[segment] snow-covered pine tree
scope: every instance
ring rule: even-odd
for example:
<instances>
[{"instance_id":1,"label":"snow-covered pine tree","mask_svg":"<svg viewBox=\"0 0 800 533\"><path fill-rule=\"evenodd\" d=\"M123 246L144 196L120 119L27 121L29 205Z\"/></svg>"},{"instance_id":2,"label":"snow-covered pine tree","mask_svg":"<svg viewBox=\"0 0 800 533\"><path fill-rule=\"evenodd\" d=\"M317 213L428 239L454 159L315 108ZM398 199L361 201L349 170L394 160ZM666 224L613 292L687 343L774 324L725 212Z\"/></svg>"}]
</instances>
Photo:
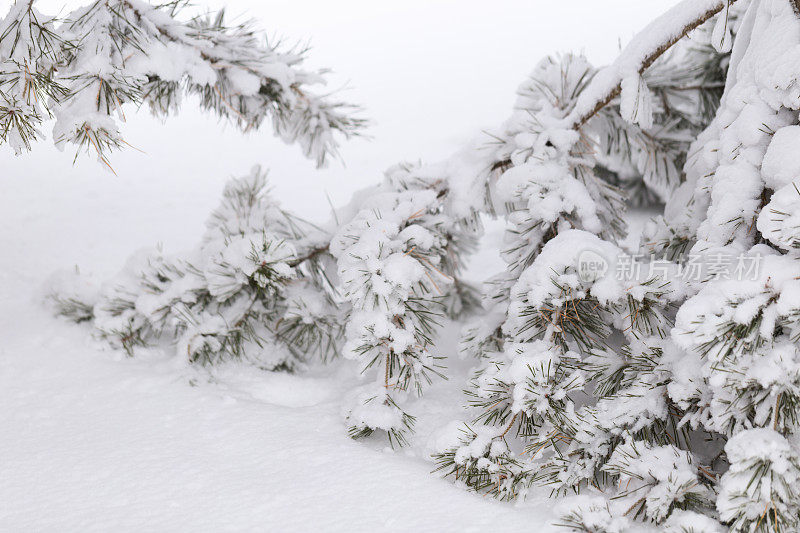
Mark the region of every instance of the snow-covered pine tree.
<instances>
[{"instance_id":1,"label":"snow-covered pine tree","mask_svg":"<svg viewBox=\"0 0 800 533\"><path fill-rule=\"evenodd\" d=\"M797 348L797 297L800 190L796 149L798 142L800 10L791 0L740 1L741 16L735 39L720 29L728 2L683 2L660 21L665 29L691 26L720 9L712 33L723 53L728 39L735 41L720 109L688 153L685 183L671 196L664 216L649 228L644 248L664 255L661 275L608 292L609 277L580 276L578 252L623 259L626 255L573 228L552 238L519 276L510 293L511 305L493 345L500 353L483 366L473 382L471 404L483 408L477 425L469 426L437 455L440 468L478 489L512 497L537 481L557 489L590 487L601 496L571 499L564 507L560 524L573 531L630 532L641 519L659 523L666 531L796 531L800 523L797 432L800 355ZM637 115L649 106L646 76L628 75L612 93L620 93L624 119L650 124ZM660 35L658 22L636 39L628 50L664 49L679 31ZM680 306L671 338L661 338L670 325L669 299ZM701 266L698 277L675 276L678 268L686 272L693 262ZM516 453L508 437L517 434L526 445L525 454ZM553 204L542 194L537 209ZM637 56L623 52L620 65ZM641 307L624 311L625 300ZM597 105L605 109L610 100L599 99ZM469 334L465 340L474 344L477 335Z\"/></svg>"},{"instance_id":2,"label":"snow-covered pine tree","mask_svg":"<svg viewBox=\"0 0 800 533\"><path fill-rule=\"evenodd\" d=\"M755 384L753 354L727 370L722 364L734 349L755 350L763 314L768 315L771 352L780 361L791 360L789 349L774 337L776 314L722 295L739 293L734 282L726 293L712 276L703 276L700 283L684 287L673 271L681 263L665 264L660 276L625 280L625 285L609 292L608 278L581 277L579 253L595 253L613 271L607 259L626 256L581 230L586 218L577 216L598 209L596 197L582 203L558 202L539 192L523 216L537 224L536 214L560 204L573 219L552 229L545 245L534 251L518 275L504 277L493 295L501 304L496 330L485 325L467 332L464 347L468 353L494 352L478 371L472 384L470 404L482 410L475 425L468 425L436 454L440 468L475 488L511 498L536 481L557 488L604 487L611 499L585 502L566 511L564 523L576 531L624 531L631 527L634 518L646 518L674 530L688 515L664 521L678 508L688 508L717 517L735 531L794 527L797 517L792 488L797 461L793 446L774 439L791 432L796 415L792 396L776 386L767 392ZM750 68L749 81L757 79L763 84L747 92L735 93L734 81L728 82L722 109L692 151L706 147L701 164L689 157L690 184L675 194L667 211L681 221L688 217L680 209L697 216L697 223L679 243L654 241L662 251L686 250L691 241L697 254L733 247L745 260L766 250L748 248L762 240L753 229L773 234L775 248L791 248L795 200L788 195L759 211L773 197L767 186L749 187L726 167L741 164L761 180L759 166L774 131L798 120L780 109L791 106L794 74L770 64L758 70L737 63L754 45L751 22L760 8L763 40L776 40L777 31L765 29L770 19L797 24L788 1L779 7L741 2L747 8L729 80L734 80L739 68ZM561 123L596 141L591 124L620 95L621 117L648 128L653 100L642 68L681 36L721 11L711 32L723 54L732 38L719 28L733 19L727 2L684 2L638 37L613 66L573 96L575 112L563 114ZM727 142L723 132L735 119L721 119L731 98L741 112L741 102L760 90L769 94L740 120L752 126L749 146L740 136ZM753 434L765 446L750 448L735 440L724 442L742 429L772 424L774 434ZM707 221L714 213L714 174L719 168L731 194L718 194L718 202L730 208L712 224ZM680 309L674 341L662 338L670 326L669 306L700 290L699 294ZM552 114L539 107L529 113L529 139L538 136ZM548 139L526 155L540 165L558 143ZM731 455L738 457L743 466L727 471L713 512L715 489ZM725 347L713 360L688 367L686 358L704 356L718 344ZM498 185L512 177L517 168L510 158L502 163ZM531 188L550 173L539 170L518 181ZM774 377L792 375L777 363L761 359ZM507 439L512 435L520 436L527 454L515 453ZM780 270L773 268L753 285L767 288ZM676 224L662 223L653 232L677 236ZM731 229L711 245L698 237L719 234L725 223ZM711 393L707 384L727 380L737 384ZM539 79L535 86L547 94L564 95ZM730 149L728 164L720 165L720 146ZM738 323L744 311L753 322L747 331ZM533 241L515 241L510 251L518 252ZM512 211L513 237L523 234ZM731 309L722 321L718 310L727 303ZM776 412L785 400L785 422ZM735 234L749 238L736 248ZM559 79L568 80L572 61ZM579 164L571 160L565 167L573 171ZM715 416L712 396L720 397ZM772 78L758 78L768 68ZM573 193L561 196L573 200L581 196ZM681 333L697 341L679 340ZM687 201L687 187L696 194ZM674 378L680 371L687 383ZM742 130L731 126L729 136ZM752 145L762 150L745 152Z\"/></svg>"},{"instance_id":3,"label":"snow-covered pine tree","mask_svg":"<svg viewBox=\"0 0 800 533\"><path fill-rule=\"evenodd\" d=\"M573 397L586 387L608 395L638 384L637 375L648 374L647 383L658 382L656 368L663 344L658 340L669 328L668 295L679 295L657 276L638 281L626 291L596 297L600 291L580 282L574 269L580 251L599 251L604 244L587 233L612 242L624 233L620 216L623 210L622 195L606 183L608 173L599 168L599 158L609 167L631 167L635 161L663 161L643 172L646 182L656 183L655 176L677 185L679 172L673 170L685 160L692 132L684 129L690 122L669 117L670 109L680 109L694 118L695 132L711 121L724 73L726 46L719 46L719 53L689 47L664 57L666 49L648 48L640 40L633 43L614 66L599 72L576 56L544 60L521 89L516 113L496 137L501 145L495 166L499 175L490 189L497 203L503 202L510 223L504 255L510 269L491 281L492 291L486 296L494 321L481 320L465 332L462 353L487 356L471 385L469 404L481 410L477 422L497 429L468 426L464 446L454 446L438 455L439 468L468 480L477 487L490 486L502 496L514 495L519 486L550 477L539 464L525 469L507 454L499 461L515 471L500 475L505 483L497 483L498 475L488 475L501 465L486 461L504 447L494 444L512 431L527 440L529 449L541 452L564 447L595 414L590 408L575 412ZM676 36L723 9L721 3L688 19ZM662 91L659 99L653 99L646 85L650 63L659 67L653 78ZM706 60L670 71L671 58L694 55ZM636 143L657 137L683 139L667 151L658 143ZM628 340L611 350L607 342L614 331ZM480 451L470 441L476 435L491 436ZM676 41L674 29L661 29L668 44ZM531 297L531 291L547 292L540 285L551 285L552 295ZM623 252L612 247L602 250L602 257L617 256ZM725 24L737 18L725 11L719 19ZM624 84L635 96L620 100ZM684 101L671 105L670 96L678 93ZM637 369L633 376L624 376L626 365ZM472 459L465 459L463 449L470 448ZM657 116L660 120L654 136L651 132ZM607 431L620 423L609 419ZM697 75L687 85L687 72ZM560 257L556 250L571 249ZM567 486L580 483L576 477ZM464 468L466 460L475 468Z\"/></svg>"},{"instance_id":4,"label":"snow-covered pine tree","mask_svg":"<svg viewBox=\"0 0 800 533\"><path fill-rule=\"evenodd\" d=\"M44 120L55 116L53 138L59 148L70 142L80 149L92 150L108 166L108 151L125 146L119 123L125 120L124 104L147 105L155 115L164 116L176 112L184 94L198 95L201 107L230 120L245 130L259 127L266 118L271 120L275 133L288 143L299 143L305 155L323 166L327 157L336 154L338 142L335 133L347 137L359 133L364 121L352 115L353 107L331 100L329 96L316 94L308 87L324 82L324 73L301 70L306 50L272 44L258 33L253 22L227 26L223 10L214 15L182 17L187 1L176 0L155 6L141 0L96 0L60 19L43 15L36 9L34 0L15 0L8 15L0 22L0 142L7 143L19 154L42 136L39 129Z\"/></svg>"},{"instance_id":5,"label":"snow-covered pine tree","mask_svg":"<svg viewBox=\"0 0 800 533\"><path fill-rule=\"evenodd\" d=\"M509 498L525 494L533 484L591 493L565 502L560 523L574 531L623 532L652 521L665 531L796 531L800 461L795 437L800 380L797 345L800 185L793 182L800 169L793 147L799 140L800 20L793 0L684 0L638 35L611 66L597 70L575 54L542 61L521 89L515 112L486 146L460 152L441 165L395 166L380 185L361 193L327 226L320 229L282 212L260 193L263 183L252 177L232 184L199 249L179 260L159 256L131 269L122 290L104 289L97 302L62 292L56 299L63 311L121 339L169 339L196 360L214 362L220 353L249 357L262 337L281 345L290 356L262 367L294 367L310 347L278 331L291 316L321 354L341 351L375 376L344 408L354 438L385 430L392 442L404 444L414 419L402 406L407 389L418 390L442 370L432 341L437 321L465 295L456 273L480 229L478 212L507 217L506 270L489 282L480 326L466 327L461 352L483 358L470 387L468 402L479 411L473 424L455 423L438 442L438 467L476 489ZM643 249L653 253L638 269L623 243L625 195L614 184L629 187L632 176L668 203L663 214L646 232ZM722 271L758 260L752 279L733 279ZM122 328L107 318L123 317Z\"/></svg>"}]
</instances>

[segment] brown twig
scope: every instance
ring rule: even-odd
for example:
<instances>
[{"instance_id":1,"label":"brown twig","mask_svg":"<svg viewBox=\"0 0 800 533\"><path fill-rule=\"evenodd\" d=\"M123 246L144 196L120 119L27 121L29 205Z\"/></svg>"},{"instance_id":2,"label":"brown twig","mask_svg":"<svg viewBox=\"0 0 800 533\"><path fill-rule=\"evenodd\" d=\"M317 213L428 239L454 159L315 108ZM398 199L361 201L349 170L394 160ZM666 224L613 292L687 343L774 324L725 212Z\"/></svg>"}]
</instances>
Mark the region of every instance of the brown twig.
<instances>
[{"instance_id":1,"label":"brown twig","mask_svg":"<svg viewBox=\"0 0 800 533\"><path fill-rule=\"evenodd\" d=\"M307 253L303 256L294 259L288 262L287 264L292 267L295 267L305 262L315 258L329 251L329 245L326 244L312 249Z\"/></svg>"}]
</instances>

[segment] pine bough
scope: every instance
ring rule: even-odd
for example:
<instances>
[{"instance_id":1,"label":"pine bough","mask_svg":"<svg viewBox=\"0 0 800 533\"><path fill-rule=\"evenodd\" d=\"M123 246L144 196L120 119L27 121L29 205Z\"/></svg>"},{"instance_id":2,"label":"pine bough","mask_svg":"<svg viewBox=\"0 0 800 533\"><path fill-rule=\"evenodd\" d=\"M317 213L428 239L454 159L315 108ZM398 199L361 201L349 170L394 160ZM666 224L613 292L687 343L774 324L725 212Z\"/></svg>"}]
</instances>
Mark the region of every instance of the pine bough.
<instances>
[{"instance_id":1,"label":"pine bough","mask_svg":"<svg viewBox=\"0 0 800 533\"><path fill-rule=\"evenodd\" d=\"M186 1L176 0L157 6L138 0L98 0L59 19L40 14L33 0L15 0L8 15L0 22L0 142L9 144L17 154L30 149L32 143L42 137L39 128L43 121L54 116L53 140L61 149L68 143L93 151L108 168L108 152L126 145L118 124L125 121L124 104L145 105L158 117L176 112L184 94L198 95L201 107L230 120L243 129L257 128L266 118L271 120L275 133L288 143L299 143L305 155L323 166L327 157L337 153L336 132L346 137L359 133L364 121L351 115L351 107L311 92L307 87L324 82L324 72L311 72L300 69L306 50L273 45L255 31L253 22L227 26L223 13L180 20Z\"/></svg>"}]
</instances>

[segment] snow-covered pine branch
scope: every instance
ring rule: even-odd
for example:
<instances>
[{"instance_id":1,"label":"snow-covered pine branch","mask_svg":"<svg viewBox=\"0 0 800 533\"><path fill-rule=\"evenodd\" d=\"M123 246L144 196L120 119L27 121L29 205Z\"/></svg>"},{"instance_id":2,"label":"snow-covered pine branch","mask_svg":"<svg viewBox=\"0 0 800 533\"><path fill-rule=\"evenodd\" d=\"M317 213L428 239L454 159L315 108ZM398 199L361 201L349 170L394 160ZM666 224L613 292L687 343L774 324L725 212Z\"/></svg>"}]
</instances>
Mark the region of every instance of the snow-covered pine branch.
<instances>
[{"instance_id":1,"label":"snow-covered pine branch","mask_svg":"<svg viewBox=\"0 0 800 533\"><path fill-rule=\"evenodd\" d=\"M625 436L651 445L666 446L686 442L666 397L667 373L661 360L675 348L664 339L669 328L671 303L682 297L682 285L667 272L662 276L616 278L626 252L586 231L568 229L551 239L513 286L501 338L494 353L487 353L471 382L467 402L478 414L468 430L485 439L482 447L463 437L446 439L434 455L440 470L463 481L479 480L472 488L482 491L485 478L494 479L492 490L504 498L525 494L532 484L545 484L560 492L578 489L610 474L604 467L612 452ZM605 262L609 272L594 279L576 269L586 253ZM497 458L516 467L513 471L496 469ZM514 453L517 438L527 453ZM596 401L583 405L586 397L594 397ZM473 459L479 462L465 468Z\"/></svg>"},{"instance_id":2,"label":"snow-covered pine branch","mask_svg":"<svg viewBox=\"0 0 800 533\"><path fill-rule=\"evenodd\" d=\"M158 344L172 345L178 356L186 361L209 364L232 358L243 359L265 369L295 369L310 357L326 358L338 354L344 312L336 304L336 293L327 276L333 262L323 253L313 253L330 238L326 232L282 210L268 194L265 175L257 166L249 175L231 181L225 189L221 203L208 220L204 237L196 249L184 254L168 255L157 249L142 251L132 256L119 274L95 290L69 276L56 280L51 298L59 312L77 320L91 319L97 335L133 355L137 347ZM75 307L92 313L80 315L70 311Z\"/></svg>"},{"instance_id":3,"label":"snow-covered pine branch","mask_svg":"<svg viewBox=\"0 0 800 533\"><path fill-rule=\"evenodd\" d=\"M126 145L119 124L125 120L125 104L147 105L155 115L166 116L177 111L184 95L198 95L201 107L230 120L243 130L258 128L265 119L271 120L275 133L287 143L299 143L305 155L322 167L328 157L337 154L338 136L346 138L359 133L365 122L353 115L354 107L313 92L312 86L324 83L324 72L308 72L301 68L307 50L274 45L256 31L254 22L226 25L224 13L181 19L182 0L155 6L141 0L97 0L59 20L38 13L34 0L15 0L8 15L0 23L0 138L18 154L42 137L39 128L44 120L55 116L53 139L60 148L67 143L95 152L106 165L109 151Z\"/></svg>"},{"instance_id":4,"label":"snow-covered pine branch","mask_svg":"<svg viewBox=\"0 0 800 533\"><path fill-rule=\"evenodd\" d=\"M573 129L592 139L601 161L598 172L602 171L606 179L627 188L635 204L665 201L681 181L681 171L690 143L713 118L725 79L727 57L738 22L737 0L710 0L702 2L685 0L650 25L628 44L613 64L587 73L586 85L563 120L563 129ZM500 157L493 162L493 168L504 170L514 163L509 157ZM684 37L698 28L703 35L688 45ZM704 23L720 12L724 14L712 28L703 27Z\"/></svg>"},{"instance_id":5,"label":"snow-covered pine branch","mask_svg":"<svg viewBox=\"0 0 800 533\"><path fill-rule=\"evenodd\" d=\"M457 313L465 306L457 278L463 255L474 248L474 237L481 228L474 209L452 201L451 188L464 186L447 166L398 165L387 171L385 184L367 197L358 199L359 210L349 222L343 224L332 241L331 252L338 260L338 274L342 293L352 306L346 329L345 357L360 360L364 372L374 371L376 381L355 391L345 411L350 434L356 438L370 435L376 428L387 432L391 443L404 444L415 419L401 408L409 389L421 395L424 387L436 377L444 377L441 359L433 350L433 336L446 312Z\"/></svg>"},{"instance_id":6,"label":"snow-covered pine branch","mask_svg":"<svg viewBox=\"0 0 800 533\"><path fill-rule=\"evenodd\" d=\"M613 64L603 69L593 80L587 90L582 93L566 121L574 128L580 128L618 96L622 95L624 102L622 107L629 112L622 111L633 122L635 110L639 107L634 103L641 98L641 75L664 54L691 32L725 9L729 9L738 0L683 0L637 34L626 46ZM647 113L643 113L635 122L648 121Z\"/></svg>"},{"instance_id":7,"label":"snow-covered pine branch","mask_svg":"<svg viewBox=\"0 0 800 533\"><path fill-rule=\"evenodd\" d=\"M652 205L665 201L682 182L683 170L691 144L700 132L713 120L722 94L730 53L724 49L720 51L714 48L712 31L704 26L697 30L690 40L681 41L655 62L653 66L642 74L646 100L641 106L651 111L652 120L643 125L626 120L619 97L598 112L584 129L595 137L599 164L597 170L608 181L624 189L631 205L640 206ZM738 29L739 9L732 9L727 17L733 34Z\"/></svg>"},{"instance_id":8,"label":"snow-covered pine branch","mask_svg":"<svg viewBox=\"0 0 800 533\"><path fill-rule=\"evenodd\" d=\"M434 353L433 338L443 317L460 315L474 302L473 289L457 278L466 252L472 251L481 228L476 209L451 191L465 189L460 180L474 175L458 165L430 165L399 165L389 170L383 183L363 192L335 215L340 222L320 228L283 211L267 192L265 175L258 169L227 184L220 207L210 216L202 242L192 252L170 256L156 249L132 255L122 272L95 291L71 274L56 280L49 298L58 313L78 322L91 321L97 335L133 355L144 347L162 345L176 350L177 356L191 363L213 364L235 357L267 370L296 370L312 359L325 360L340 354L360 361L363 373L375 372L374 383L355 391L346 416L352 437L362 437L383 429L392 444L404 445L414 419L401 408L408 391L418 394L436 377L444 377L441 357Z\"/></svg>"}]
</instances>

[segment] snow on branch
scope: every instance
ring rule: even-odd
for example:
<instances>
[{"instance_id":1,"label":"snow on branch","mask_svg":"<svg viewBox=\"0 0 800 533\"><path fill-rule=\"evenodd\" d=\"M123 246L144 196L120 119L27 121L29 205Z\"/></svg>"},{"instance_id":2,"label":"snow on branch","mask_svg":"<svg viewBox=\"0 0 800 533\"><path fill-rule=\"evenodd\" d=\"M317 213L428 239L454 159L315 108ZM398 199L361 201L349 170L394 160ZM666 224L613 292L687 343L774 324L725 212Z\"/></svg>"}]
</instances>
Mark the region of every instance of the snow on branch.
<instances>
[{"instance_id":1,"label":"snow on branch","mask_svg":"<svg viewBox=\"0 0 800 533\"><path fill-rule=\"evenodd\" d=\"M735 2L737 0L683 0L649 25L635 36L618 57L614 63L598 72L579 98L574 108L566 119L575 129L580 127L621 94L624 81L631 76L639 76L674 45L692 31Z\"/></svg>"},{"instance_id":2,"label":"snow on branch","mask_svg":"<svg viewBox=\"0 0 800 533\"><path fill-rule=\"evenodd\" d=\"M738 0L683 0L637 34L612 64L592 74L591 80L581 91L573 106L562 120L564 129L578 130L619 97L625 88L630 97L620 107L623 118L630 122L636 122L646 130L651 125L653 105L649 89L642 79L642 74L684 37L722 11L734 4ZM492 166L493 170L506 170L513 163L507 158L496 161Z\"/></svg>"},{"instance_id":3,"label":"snow on branch","mask_svg":"<svg viewBox=\"0 0 800 533\"><path fill-rule=\"evenodd\" d=\"M107 153L126 144L118 124L125 121L124 104L147 105L154 114L164 117L177 111L184 94L198 95L201 107L233 122L245 132L258 127L266 120L271 120L275 133L285 142L299 144L305 155L322 167L329 156L336 156L339 137L358 135L366 123L355 115L356 107L333 100L329 94L317 94L309 87L324 85L326 71L309 71L301 69L307 50L301 47L284 47L270 42L255 29L252 22L228 25L223 13L179 19L184 2L153 5L141 0L97 0L59 20L39 14L33 0L17 0L0 24L0 142L8 143L18 153L31 149L31 143L42 137L38 128L46 118L56 117L53 137L59 148L68 142L96 152L100 160L108 165Z\"/></svg>"}]
</instances>

